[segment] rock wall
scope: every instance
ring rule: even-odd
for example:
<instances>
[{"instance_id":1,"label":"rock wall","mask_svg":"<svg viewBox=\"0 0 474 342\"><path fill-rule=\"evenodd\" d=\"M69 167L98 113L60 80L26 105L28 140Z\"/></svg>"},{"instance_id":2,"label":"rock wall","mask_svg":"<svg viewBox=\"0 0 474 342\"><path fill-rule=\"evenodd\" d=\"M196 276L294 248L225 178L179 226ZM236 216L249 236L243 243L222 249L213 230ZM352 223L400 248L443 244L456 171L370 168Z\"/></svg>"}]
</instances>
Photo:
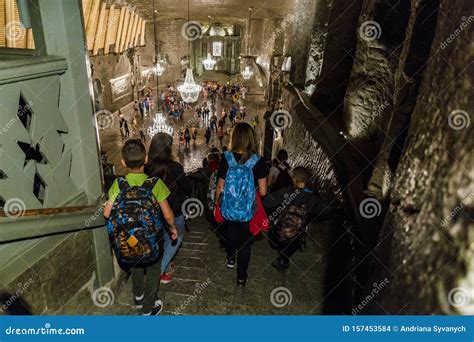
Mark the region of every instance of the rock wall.
<instances>
[{"instance_id":1,"label":"rock wall","mask_svg":"<svg viewBox=\"0 0 474 342\"><path fill-rule=\"evenodd\" d=\"M71 234L66 237L50 237L44 239L60 239L59 243L12 282L2 287L2 291L8 294L12 300L19 296L29 306L33 314L53 314L59 310L84 286L89 282L95 271L95 258L93 252L92 234L89 230ZM44 241L36 240L29 248L34 249ZM21 244L23 253L25 248L20 241L12 244ZM31 263L31 260L24 260L23 263ZM9 309L0 307L0 316L3 309ZM19 258L16 262L21 262Z\"/></svg>"},{"instance_id":2,"label":"rock wall","mask_svg":"<svg viewBox=\"0 0 474 342\"><path fill-rule=\"evenodd\" d=\"M468 41L473 39L474 30L471 1L466 0L457 2L443 1L439 10L443 12L438 18L435 37L412 117L405 149L395 175L388 213L385 219L379 240L381 244L377 250L378 261L373 264L374 283L386 277L391 282L376 298L378 304L371 305L369 312L397 314L449 314L453 313L474 314L474 259L473 230L474 204L474 156L472 152L474 145L472 124L474 103L472 95L473 73L469 66L474 56L474 52Z\"/></svg>"}]
</instances>

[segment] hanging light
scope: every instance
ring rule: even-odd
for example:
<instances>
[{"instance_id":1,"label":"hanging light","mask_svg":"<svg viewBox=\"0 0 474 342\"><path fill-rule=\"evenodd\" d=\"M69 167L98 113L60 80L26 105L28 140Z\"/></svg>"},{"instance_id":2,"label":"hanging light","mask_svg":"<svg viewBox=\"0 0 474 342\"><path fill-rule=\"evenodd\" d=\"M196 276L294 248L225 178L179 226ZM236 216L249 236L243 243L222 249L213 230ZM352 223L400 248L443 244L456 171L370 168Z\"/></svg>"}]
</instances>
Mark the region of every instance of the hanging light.
<instances>
[{"instance_id":1,"label":"hanging light","mask_svg":"<svg viewBox=\"0 0 474 342\"><path fill-rule=\"evenodd\" d=\"M163 63L157 62L154 67L153 70L155 74L155 75L159 76L163 76L162 75L165 69L163 65L161 64Z\"/></svg>"},{"instance_id":2,"label":"hanging light","mask_svg":"<svg viewBox=\"0 0 474 342\"><path fill-rule=\"evenodd\" d=\"M194 80L193 72L191 68L191 59L190 42L189 40L188 45L189 66L186 71L186 75L184 83L178 86L177 88L184 102L188 103L192 103L197 101L199 97L202 87L196 84ZM190 4L188 0L188 23L190 20Z\"/></svg>"},{"instance_id":3,"label":"hanging light","mask_svg":"<svg viewBox=\"0 0 474 342\"><path fill-rule=\"evenodd\" d=\"M207 58L202 60L203 65L206 71L207 70L213 70L214 67L216 63L216 60L213 59L210 52L209 54L208 52L207 57Z\"/></svg>"},{"instance_id":4,"label":"hanging light","mask_svg":"<svg viewBox=\"0 0 474 342\"><path fill-rule=\"evenodd\" d=\"M247 55L242 57L245 61L246 60L244 69L241 73L242 77L246 80L248 80L252 78L254 74L252 63L254 59L254 57L250 55L250 49L249 40L250 34L249 32L250 28L250 24L252 9L252 7L249 7L249 14L247 24L246 41L247 39Z\"/></svg>"},{"instance_id":5,"label":"hanging light","mask_svg":"<svg viewBox=\"0 0 474 342\"><path fill-rule=\"evenodd\" d=\"M251 66L247 65L242 72L242 77L246 80L251 79L253 75L254 74L252 69Z\"/></svg>"},{"instance_id":6,"label":"hanging light","mask_svg":"<svg viewBox=\"0 0 474 342\"><path fill-rule=\"evenodd\" d=\"M152 120L154 121L152 126L148 128L148 134L151 139L152 137L158 133L166 133L170 135L173 135L173 131L174 131L173 127L167 124L165 119L163 116L162 112L157 112L154 119Z\"/></svg>"},{"instance_id":7,"label":"hanging light","mask_svg":"<svg viewBox=\"0 0 474 342\"><path fill-rule=\"evenodd\" d=\"M177 87L179 91L184 102L188 103L192 103L197 101L199 97L202 87L196 84L194 80L192 68L188 68L186 72L185 83Z\"/></svg>"},{"instance_id":8,"label":"hanging light","mask_svg":"<svg viewBox=\"0 0 474 342\"><path fill-rule=\"evenodd\" d=\"M290 72L291 70L292 60L291 56L285 56L282 65L281 70L285 72Z\"/></svg>"}]
</instances>

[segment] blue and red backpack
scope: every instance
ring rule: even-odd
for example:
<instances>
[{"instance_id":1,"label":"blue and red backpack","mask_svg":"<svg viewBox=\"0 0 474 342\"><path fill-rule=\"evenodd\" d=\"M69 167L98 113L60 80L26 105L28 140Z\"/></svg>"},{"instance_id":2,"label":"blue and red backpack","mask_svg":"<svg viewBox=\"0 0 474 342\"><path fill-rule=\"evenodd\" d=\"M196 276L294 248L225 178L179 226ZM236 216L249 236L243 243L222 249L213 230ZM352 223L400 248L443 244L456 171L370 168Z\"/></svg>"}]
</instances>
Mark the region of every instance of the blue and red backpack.
<instances>
[{"instance_id":1,"label":"blue and red backpack","mask_svg":"<svg viewBox=\"0 0 474 342\"><path fill-rule=\"evenodd\" d=\"M117 180L120 191L112 207L111 214L107 222L107 229L111 243L119 263L123 267L136 267L145 266L153 264L161 259L163 250L162 242L164 225L163 217L157 201L152 191L159 178L149 178L140 186L130 186L124 177L118 177Z\"/></svg>"}]
</instances>

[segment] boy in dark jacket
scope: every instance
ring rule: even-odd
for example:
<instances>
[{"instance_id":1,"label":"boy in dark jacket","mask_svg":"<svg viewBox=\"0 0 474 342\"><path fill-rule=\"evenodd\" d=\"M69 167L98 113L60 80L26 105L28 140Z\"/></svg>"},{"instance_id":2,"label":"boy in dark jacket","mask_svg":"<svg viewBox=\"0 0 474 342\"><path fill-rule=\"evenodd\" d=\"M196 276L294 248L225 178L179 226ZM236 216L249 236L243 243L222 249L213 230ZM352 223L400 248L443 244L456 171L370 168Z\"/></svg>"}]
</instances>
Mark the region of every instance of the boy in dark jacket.
<instances>
[{"instance_id":1,"label":"boy in dark jacket","mask_svg":"<svg viewBox=\"0 0 474 342\"><path fill-rule=\"evenodd\" d=\"M315 220L322 221L333 213L333 209L323 205L316 195L308 188L311 176L307 170L302 166L298 166L292 170L292 180L293 186L283 188L269 195L262 201L267 210L270 224L272 224L272 229L270 235L271 242L278 251L278 257L273 261L272 266L281 271L286 270L289 266L289 260L294 253L300 248L304 238L306 226Z\"/></svg>"}]
</instances>

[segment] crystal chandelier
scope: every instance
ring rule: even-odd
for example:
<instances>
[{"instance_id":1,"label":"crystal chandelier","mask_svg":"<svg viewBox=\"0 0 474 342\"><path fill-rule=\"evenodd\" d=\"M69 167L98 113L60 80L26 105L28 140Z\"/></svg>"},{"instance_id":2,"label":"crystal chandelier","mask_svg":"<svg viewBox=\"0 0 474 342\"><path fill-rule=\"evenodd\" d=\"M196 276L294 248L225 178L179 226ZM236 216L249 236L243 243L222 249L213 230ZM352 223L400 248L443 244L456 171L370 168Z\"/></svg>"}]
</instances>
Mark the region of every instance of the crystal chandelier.
<instances>
[{"instance_id":1,"label":"crystal chandelier","mask_svg":"<svg viewBox=\"0 0 474 342\"><path fill-rule=\"evenodd\" d=\"M211 53L208 53L207 56L207 58L202 60L203 65L206 71L207 70L213 70L214 67L216 63L216 60L212 59Z\"/></svg>"},{"instance_id":2,"label":"crystal chandelier","mask_svg":"<svg viewBox=\"0 0 474 342\"><path fill-rule=\"evenodd\" d=\"M252 78L253 74L254 74L252 69L248 64L242 72L242 77L246 80Z\"/></svg>"},{"instance_id":3,"label":"crystal chandelier","mask_svg":"<svg viewBox=\"0 0 474 342\"><path fill-rule=\"evenodd\" d=\"M254 74L252 65L254 59L250 54L249 36L250 36L249 32L250 28L250 23L252 11L252 7L250 7L249 10L249 15L247 23L247 32L246 36L247 44L247 54L248 55L240 57L245 60L244 64L245 66L244 70L242 70L241 74L243 78L243 79L248 80L253 77Z\"/></svg>"},{"instance_id":4,"label":"crystal chandelier","mask_svg":"<svg viewBox=\"0 0 474 342\"><path fill-rule=\"evenodd\" d=\"M152 120L154 121L152 126L148 128L148 134L152 139L155 134L160 133L166 133L170 135L173 135L174 128L166 123L166 121L164 117L163 116L162 112L157 112L155 118Z\"/></svg>"},{"instance_id":5,"label":"crystal chandelier","mask_svg":"<svg viewBox=\"0 0 474 342\"><path fill-rule=\"evenodd\" d=\"M194 80L192 68L188 68L186 72L185 82L181 85L177 87L179 91L184 102L188 103L192 103L197 101L199 97L202 87L196 84Z\"/></svg>"},{"instance_id":6,"label":"crystal chandelier","mask_svg":"<svg viewBox=\"0 0 474 342\"><path fill-rule=\"evenodd\" d=\"M155 75L159 76L163 76L162 75L165 69L160 62L157 62L154 67L153 70L155 74Z\"/></svg>"},{"instance_id":7,"label":"crystal chandelier","mask_svg":"<svg viewBox=\"0 0 474 342\"><path fill-rule=\"evenodd\" d=\"M187 69L184 83L178 86L177 88L181 96L183 101L187 103L192 103L197 101L199 97L202 87L196 84L194 80L193 72L191 66L191 41L188 42L188 47L189 65ZM188 0L188 23L190 20L190 1Z\"/></svg>"}]
</instances>

